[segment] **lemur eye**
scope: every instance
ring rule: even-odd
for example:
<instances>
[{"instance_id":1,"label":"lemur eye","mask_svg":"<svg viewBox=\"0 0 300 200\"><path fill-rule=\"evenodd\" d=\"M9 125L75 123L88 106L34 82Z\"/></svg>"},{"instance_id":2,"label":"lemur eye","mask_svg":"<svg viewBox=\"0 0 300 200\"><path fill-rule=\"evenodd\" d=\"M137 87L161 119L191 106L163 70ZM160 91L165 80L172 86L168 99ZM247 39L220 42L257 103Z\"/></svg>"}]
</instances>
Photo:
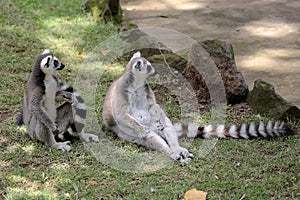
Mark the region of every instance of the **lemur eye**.
<instances>
[{"instance_id":1,"label":"lemur eye","mask_svg":"<svg viewBox=\"0 0 300 200\"><path fill-rule=\"evenodd\" d=\"M60 63L56 60L54 60L54 65L56 68L59 64Z\"/></svg>"},{"instance_id":2,"label":"lemur eye","mask_svg":"<svg viewBox=\"0 0 300 200\"><path fill-rule=\"evenodd\" d=\"M141 67L142 63L141 61L138 61L135 66L136 69L140 71L141 71Z\"/></svg>"},{"instance_id":3,"label":"lemur eye","mask_svg":"<svg viewBox=\"0 0 300 200\"><path fill-rule=\"evenodd\" d=\"M47 61L45 65L46 68L50 67L49 66L50 58L48 56Z\"/></svg>"}]
</instances>

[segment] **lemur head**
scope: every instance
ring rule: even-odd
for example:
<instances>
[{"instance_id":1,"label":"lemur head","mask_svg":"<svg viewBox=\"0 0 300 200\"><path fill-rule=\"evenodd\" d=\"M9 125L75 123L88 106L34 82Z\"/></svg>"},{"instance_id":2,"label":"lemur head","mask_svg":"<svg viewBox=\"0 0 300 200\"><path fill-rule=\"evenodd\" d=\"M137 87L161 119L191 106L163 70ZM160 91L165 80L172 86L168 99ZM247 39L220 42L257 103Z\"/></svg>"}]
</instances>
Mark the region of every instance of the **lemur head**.
<instances>
[{"instance_id":1,"label":"lemur head","mask_svg":"<svg viewBox=\"0 0 300 200\"><path fill-rule=\"evenodd\" d=\"M43 73L48 74L52 74L57 70L62 70L65 66L64 64L59 61L56 57L52 55L48 49L46 49L40 56L38 59L40 69L41 69Z\"/></svg>"},{"instance_id":2,"label":"lemur head","mask_svg":"<svg viewBox=\"0 0 300 200\"><path fill-rule=\"evenodd\" d=\"M141 53L139 52L138 52L134 54L130 60L129 64L128 67L129 65L131 71L134 75L143 76L146 78L150 76L155 74L155 69L154 69L149 61L143 57L141 57Z\"/></svg>"}]
</instances>

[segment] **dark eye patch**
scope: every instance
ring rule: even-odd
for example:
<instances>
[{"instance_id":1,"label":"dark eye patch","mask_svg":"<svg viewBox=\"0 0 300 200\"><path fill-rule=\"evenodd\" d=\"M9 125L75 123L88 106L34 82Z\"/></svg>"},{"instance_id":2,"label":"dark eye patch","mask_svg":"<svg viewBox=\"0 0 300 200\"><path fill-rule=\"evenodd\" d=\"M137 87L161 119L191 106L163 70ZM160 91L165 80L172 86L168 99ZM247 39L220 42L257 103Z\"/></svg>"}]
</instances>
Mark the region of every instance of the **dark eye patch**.
<instances>
[{"instance_id":1,"label":"dark eye patch","mask_svg":"<svg viewBox=\"0 0 300 200\"><path fill-rule=\"evenodd\" d=\"M59 63L57 60L54 60L54 67L58 67Z\"/></svg>"},{"instance_id":2,"label":"dark eye patch","mask_svg":"<svg viewBox=\"0 0 300 200\"><path fill-rule=\"evenodd\" d=\"M48 56L47 61L45 65L46 68L50 67L49 66L50 58Z\"/></svg>"},{"instance_id":3,"label":"dark eye patch","mask_svg":"<svg viewBox=\"0 0 300 200\"><path fill-rule=\"evenodd\" d=\"M141 67L142 63L141 61L138 61L135 67L137 68L135 69L139 69L137 70L141 71Z\"/></svg>"}]
</instances>

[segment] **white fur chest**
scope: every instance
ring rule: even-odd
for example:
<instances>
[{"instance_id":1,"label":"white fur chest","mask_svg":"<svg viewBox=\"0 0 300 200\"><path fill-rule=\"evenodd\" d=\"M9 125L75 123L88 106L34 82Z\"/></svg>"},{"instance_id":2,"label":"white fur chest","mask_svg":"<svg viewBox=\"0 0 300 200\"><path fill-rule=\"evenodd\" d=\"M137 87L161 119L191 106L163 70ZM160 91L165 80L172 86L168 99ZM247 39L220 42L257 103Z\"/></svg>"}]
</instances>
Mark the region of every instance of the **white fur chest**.
<instances>
[{"instance_id":1,"label":"white fur chest","mask_svg":"<svg viewBox=\"0 0 300 200\"><path fill-rule=\"evenodd\" d=\"M131 101L130 114L138 121L142 124L144 125L148 125L150 122L151 117L149 113L149 103L147 97L147 93L143 90L138 90L134 92L131 97Z\"/></svg>"},{"instance_id":2,"label":"white fur chest","mask_svg":"<svg viewBox=\"0 0 300 200\"><path fill-rule=\"evenodd\" d=\"M133 110L132 113L133 111L132 115L138 122L146 126L149 126L151 121L151 117L148 111L144 110Z\"/></svg>"},{"instance_id":3,"label":"white fur chest","mask_svg":"<svg viewBox=\"0 0 300 200\"><path fill-rule=\"evenodd\" d=\"M58 84L56 80L55 80L52 75L51 77L48 78L48 77L44 80L45 88L46 88L45 93L44 106L48 114L53 121L57 120L56 119L56 107L55 100L56 94L58 90Z\"/></svg>"}]
</instances>

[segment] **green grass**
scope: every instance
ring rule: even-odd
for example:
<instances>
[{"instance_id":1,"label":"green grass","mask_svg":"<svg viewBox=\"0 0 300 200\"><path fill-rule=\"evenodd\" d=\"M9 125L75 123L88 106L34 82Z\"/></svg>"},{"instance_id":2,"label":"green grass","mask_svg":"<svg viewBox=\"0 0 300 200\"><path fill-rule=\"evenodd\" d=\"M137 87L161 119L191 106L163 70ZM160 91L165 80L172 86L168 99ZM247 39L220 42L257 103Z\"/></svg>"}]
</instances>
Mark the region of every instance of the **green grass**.
<instances>
[{"instance_id":1,"label":"green grass","mask_svg":"<svg viewBox=\"0 0 300 200\"><path fill-rule=\"evenodd\" d=\"M299 135L285 137L273 139L208 141L200 140L184 140L183 142L196 157L189 165L181 165L164 158L158 161L162 163L156 170L151 169L152 165L145 166L149 172L145 173L132 173L114 169L127 163L134 170L130 164L139 161L134 156L144 154L157 157L159 154L133 144L116 139L112 133L105 131L110 142L121 151L110 156L106 155L109 148L103 150L105 155L99 154L106 162L99 162L82 142L76 141L72 142L72 151L68 153L58 151L31 140L24 129L18 129L14 123L21 105L24 89L24 85L28 78L35 58L47 47L58 57L66 63L66 69L59 73L60 79L71 85L75 82L78 71L86 62L86 55L117 31L118 27L112 24L95 23L83 9L84 0L71 1L9 0L1 2L0 13L1 29L0 33L1 51L0 68L0 114L9 116L1 122L0 131L0 199L134 199L182 199L185 192L190 189L195 188L208 192L209 199L239 199L245 195L245 199L299 199L300 195L299 146L300 139ZM96 118L101 119L101 109L106 91L112 81L119 76L123 68L116 64L109 68L96 84L96 107L90 108L89 112L96 112ZM163 103L163 107L171 118L177 122L181 117L175 100L162 90L157 98ZM209 122L214 112L200 118L205 122ZM230 115L236 113L229 113L226 119L228 123L235 122ZM215 146L203 158L203 154L210 145ZM243 121L258 120L254 117L248 117ZM84 57L78 57L76 52L83 52ZM93 127L88 127L89 131L98 133ZM107 45L116 46L118 42ZM294 123L299 129L299 123Z\"/></svg>"}]
</instances>

